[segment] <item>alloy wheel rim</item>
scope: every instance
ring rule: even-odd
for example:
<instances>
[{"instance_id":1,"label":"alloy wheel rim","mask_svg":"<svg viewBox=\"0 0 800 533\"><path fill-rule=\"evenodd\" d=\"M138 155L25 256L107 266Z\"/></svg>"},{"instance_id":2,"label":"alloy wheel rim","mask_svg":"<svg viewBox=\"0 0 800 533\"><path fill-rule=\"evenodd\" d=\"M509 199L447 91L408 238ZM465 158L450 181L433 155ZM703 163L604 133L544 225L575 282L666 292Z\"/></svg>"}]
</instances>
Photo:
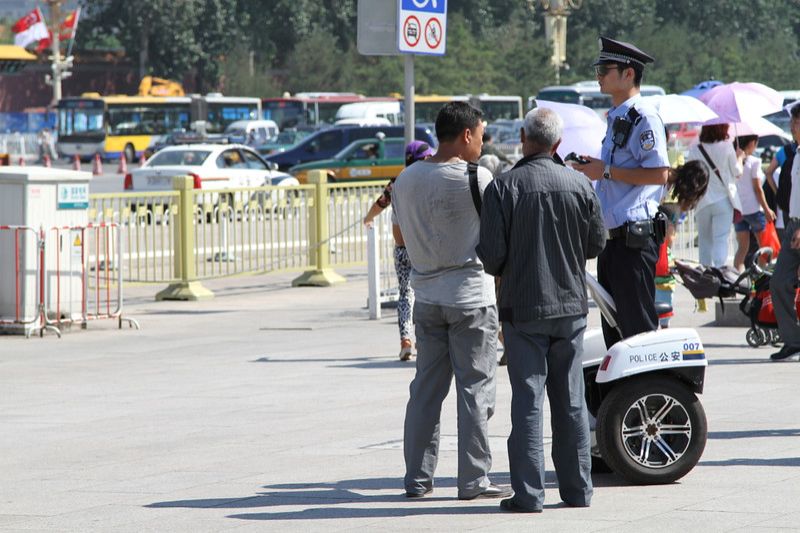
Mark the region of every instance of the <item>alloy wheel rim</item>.
<instances>
[{"instance_id":1,"label":"alloy wheel rim","mask_svg":"<svg viewBox=\"0 0 800 533\"><path fill-rule=\"evenodd\" d=\"M691 441L692 433L691 419L685 407L673 397L666 394L651 394L640 397L629 407L624 416L621 431L621 436L624 450L631 460L644 467L654 469L666 468L678 461L686 452Z\"/></svg>"}]
</instances>

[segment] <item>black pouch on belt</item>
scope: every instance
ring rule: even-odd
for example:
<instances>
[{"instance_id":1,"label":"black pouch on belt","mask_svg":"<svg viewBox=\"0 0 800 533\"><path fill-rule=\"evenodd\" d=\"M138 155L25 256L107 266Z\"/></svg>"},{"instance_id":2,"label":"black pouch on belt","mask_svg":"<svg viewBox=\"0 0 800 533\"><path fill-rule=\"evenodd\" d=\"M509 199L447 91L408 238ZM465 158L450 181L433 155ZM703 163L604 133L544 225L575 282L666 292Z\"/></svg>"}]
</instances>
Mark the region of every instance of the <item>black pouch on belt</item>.
<instances>
[{"instance_id":1,"label":"black pouch on belt","mask_svg":"<svg viewBox=\"0 0 800 533\"><path fill-rule=\"evenodd\" d=\"M631 221L626 223L626 234L625 241L626 247L633 249L643 249L648 243L654 231L654 225L652 220L647 220L643 221Z\"/></svg>"},{"instance_id":2,"label":"black pouch on belt","mask_svg":"<svg viewBox=\"0 0 800 533\"><path fill-rule=\"evenodd\" d=\"M665 239L667 234L668 222L669 218L667 213L662 210L661 206L659 206L659 210L653 220L654 224L654 233L657 244L661 245Z\"/></svg>"}]
</instances>

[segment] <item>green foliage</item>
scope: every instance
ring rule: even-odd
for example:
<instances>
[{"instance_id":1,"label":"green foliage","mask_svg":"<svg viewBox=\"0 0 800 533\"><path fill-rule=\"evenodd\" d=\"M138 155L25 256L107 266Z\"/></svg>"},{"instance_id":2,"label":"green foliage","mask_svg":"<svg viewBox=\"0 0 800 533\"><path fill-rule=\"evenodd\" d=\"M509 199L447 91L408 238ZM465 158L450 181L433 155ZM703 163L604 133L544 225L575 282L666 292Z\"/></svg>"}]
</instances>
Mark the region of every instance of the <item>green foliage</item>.
<instances>
[{"instance_id":1,"label":"green foliage","mask_svg":"<svg viewBox=\"0 0 800 533\"><path fill-rule=\"evenodd\" d=\"M78 45L85 47L123 46L132 59L142 61L145 72L179 79L187 74L194 74L198 91L222 88L229 94L275 95L287 91L354 91L378 96L403 90L403 59L399 56L384 57L362 56L356 50L357 0L86 0ZM586 0L568 18L567 68L561 71L562 84L594 78L591 64L597 56L599 34L634 42L657 59L647 71L644 80L676 93L710 77L730 81L760 81L778 89L797 88L796 73L800 64L800 11L795 0L706 1L686 0ZM446 94L481 93L531 95L555 81L543 28L543 11L539 0L450 0L448 20L447 53L444 57L419 56L416 60L416 92ZM254 70L249 69L252 52Z\"/></svg>"}]
</instances>

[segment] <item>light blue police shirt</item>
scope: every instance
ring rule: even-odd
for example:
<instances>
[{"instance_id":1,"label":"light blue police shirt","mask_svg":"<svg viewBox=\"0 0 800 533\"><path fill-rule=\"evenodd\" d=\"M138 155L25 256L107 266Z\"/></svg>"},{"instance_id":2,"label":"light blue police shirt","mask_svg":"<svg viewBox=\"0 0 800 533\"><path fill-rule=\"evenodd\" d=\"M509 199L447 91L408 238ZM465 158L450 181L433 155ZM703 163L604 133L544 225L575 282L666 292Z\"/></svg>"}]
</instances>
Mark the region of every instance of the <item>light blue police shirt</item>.
<instances>
[{"instance_id":1,"label":"light blue police shirt","mask_svg":"<svg viewBox=\"0 0 800 533\"><path fill-rule=\"evenodd\" d=\"M661 168L670 166L668 158L664 125L655 109L643 102L639 94L627 100L619 106L609 110L607 120L607 130L602 146L602 159L607 166L623 168ZM658 185L632 185L612 179L599 179L596 190L602 207L605 225L609 229L616 228L629 221L640 221L654 218L665 187ZM625 146L614 149L612 138L612 124L617 117L624 117L630 107L634 107L641 117L632 128ZM611 174L613 178L613 168Z\"/></svg>"}]
</instances>

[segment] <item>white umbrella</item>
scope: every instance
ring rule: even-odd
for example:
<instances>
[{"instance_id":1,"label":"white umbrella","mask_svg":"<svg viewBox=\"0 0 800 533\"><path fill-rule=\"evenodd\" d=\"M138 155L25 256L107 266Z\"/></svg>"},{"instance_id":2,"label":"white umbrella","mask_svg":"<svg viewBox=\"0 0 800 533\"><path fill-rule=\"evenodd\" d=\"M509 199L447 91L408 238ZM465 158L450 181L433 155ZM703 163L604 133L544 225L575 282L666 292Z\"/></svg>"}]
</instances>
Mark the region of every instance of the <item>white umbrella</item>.
<instances>
[{"instance_id":1,"label":"white umbrella","mask_svg":"<svg viewBox=\"0 0 800 533\"><path fill-rule=\"evenodd\" d=\"M783 129L774 124L762 117L751 117L742 122L731 123L730 133L736 136L754 135L761 136L774 135L785 136Z\"/></svg>"},{"instance_id":2,"label":"white umbrella","mask_svg":"<svg viewBox=\"0 0 800 533\"><path fill-rule=\"evenodd\" d=\"M719 116L700 100L691 96L672 94L666 95L655 95L642 97L642 101L649 104L657 110L664 124L693 123L704 123Z\"/></svg>"},{"instance_id":3,"label":"white umbrella","mask_svg":"<svg viewBox=\"0 0 800 533\"><path fill-rule=\"evenodd\" d=\"M562 134L562 141L556 153L563 158L571 152L581 155L585 155L600 158L602 143L606 130L606 123L590 108L581 105L555 102L536 99L536 107L548 108L558 113L564 123L564 130Z\"/></svg>"}]
</instances>

